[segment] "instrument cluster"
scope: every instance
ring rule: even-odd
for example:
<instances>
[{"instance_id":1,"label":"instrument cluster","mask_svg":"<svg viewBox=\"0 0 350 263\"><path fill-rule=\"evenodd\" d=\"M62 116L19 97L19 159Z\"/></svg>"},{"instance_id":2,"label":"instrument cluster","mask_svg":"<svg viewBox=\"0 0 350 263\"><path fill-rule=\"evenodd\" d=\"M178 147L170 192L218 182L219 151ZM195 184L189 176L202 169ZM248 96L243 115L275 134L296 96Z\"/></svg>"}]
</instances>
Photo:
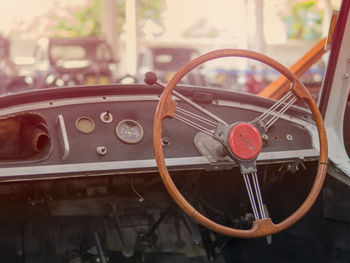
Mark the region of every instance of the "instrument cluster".
<instances>
[{"instance_id":1,"label":"instrument cluster","mask_svg":"<svg viewBox=\"0 0 350 263\"><path fill-rule=\"evenodd\" d=\"M119 121L115 128L115 133L117 138L124 143L129 144L136 144L140 142L143 138L144 133L143 128L141 124L135 120L129 119L124 119ZM75 126L81 133L85 134L89 134L94 132L96 125L93 119L85 116L81 116L76 119ZM112 123L113 117L109 111L101 113L100 118L102 122L107 123Z\"/></svg>"}]
</instances>

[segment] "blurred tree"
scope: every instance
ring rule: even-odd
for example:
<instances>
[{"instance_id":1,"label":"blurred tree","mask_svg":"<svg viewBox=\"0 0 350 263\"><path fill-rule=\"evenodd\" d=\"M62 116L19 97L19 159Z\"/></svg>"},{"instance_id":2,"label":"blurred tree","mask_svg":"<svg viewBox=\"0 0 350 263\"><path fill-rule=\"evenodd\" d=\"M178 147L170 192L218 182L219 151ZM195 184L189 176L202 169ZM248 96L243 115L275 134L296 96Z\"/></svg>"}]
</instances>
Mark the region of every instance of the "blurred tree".
<instances>
[{"instance_id":1,"label":"blurred tree","mask_svg":"<svg viewBox=\"0 0 350 263\"><path fill-rule=\"evenodd\" d=\"M67 37L90 36L94 35L97 36L101 35L101 20L102 0L88 0L87 4L77 9L73 9L68 6L58 6L57 9L64 9L60 12L56 12L51 19L49 31L51 36L60 37Z\"/></svg>"},{"instance_id":2,"label":"blurred tree","mask_svg":"<svg viewBox=\"0 0 350 263\"><path fill-rule=\"evenodd\" d=\"M64 9L63 12L55 12L56 14L52 16L52 19L49 31L51 36L62 37L94 36L100 36L102 32L101 22L102 8L102 0L87 0L87 4L78 9L72 9L68 6L64 7L60 6L59 9ZM146 21L150 19L157 24L161 26L161 14L164 4L164 0L138 0L138 20L139 28L141 28L145 25ZM118 19L118 24L120 28L119 32L123 32L123 26L125 22L125 0L118 1L119 14L121 15L115 19ZM141 33L142 29L138 32Z\"/></svg>"},{"instance_id":3,"label":"blurred tree","mask_svg":"<svg viewBox=\"0 0 350 263\"><path fill-rule=\"evenodd\" d=\"M137 9L138 15L138 25L140 29L143 28L147 20L151 20L155 23L160 26L162 26L162 23L161 14L164 8L164 4L165 0L139 0L137 1L138 7L137 6L138 10ZM120 17L118 19L118 23L120 27L121 31L119 32L123 32L123 26L125 23L125 1L127 0L121 0L123 1L118 1L120 13ZM142 30L141 30L137 33L141 34Z\"/></svg>"},{"instance_id":4,"label":"blurred tree","mask_svg":"<svg viewBox=\"0 0 350 263\"><path fill-rule=\"evenodd\" d=\"M317 0L309 0L305 1L295 0L288 0L289 9L291 12L287 15L283 17L287 27L287 37L290 39L296 39L311 40L320 39L322 35L322 27L323 11L317 7Z\"/></svg>"}]
</instances>

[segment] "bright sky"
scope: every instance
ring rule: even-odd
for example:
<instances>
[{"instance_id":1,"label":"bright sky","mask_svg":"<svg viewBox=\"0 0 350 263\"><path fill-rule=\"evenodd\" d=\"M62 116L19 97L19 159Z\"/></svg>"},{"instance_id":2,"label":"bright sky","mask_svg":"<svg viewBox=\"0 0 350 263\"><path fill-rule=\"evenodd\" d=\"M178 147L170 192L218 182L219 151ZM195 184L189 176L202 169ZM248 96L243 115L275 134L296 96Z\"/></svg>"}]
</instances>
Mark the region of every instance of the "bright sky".
<instances>
[{"instance_id":1,"label":"bright sky","mask_svg":"<svg viewBox=\"0 0 350 263\"><path fill-rule=\"evenodd\" d=\"M168 28L166 32L168 36L176 37L181 36L183 30L201 21L205 21L207 27L212 27L220 30L220 37L230 39L234 37L240 41L244 42L244 38L255 35L255 19L254 0L167 0L167 8L162 15L164 24ZM56 4L64 5L69 3L69 5L81 5L88 0L0 0L0 32L7 34L16 25L29 23L33 18L45 13ZM283 0L265 0L264 16L265 30L265 39L271 43L283 43L285 40L285 29L283 24L278 16L278 9L287 1ZM248 3L247 8L244 3Z\"/></svg>"},{"instance_id":2,"label":"bright sky","mask_svg":"<svg viewBox=\"0 0 350 263\"><path fill-rule=\"evenodd\" d=\"M25 23L31 21L33 17L39 14L43 13L51 7L53 1L47 0L36 0L35 2L31 1L19 0L10 0L12 1L4 0L0 0L1 9L0 20L0 31L7 33L15 21L16 20L21 20Z\"/></svg>"},{"instance_id":3,"label":"bright sky","mask_svg":"<svg viewBox=\"0 0 350 263\"><path fill-rule=\"evenodd\" d=\"M182 28L188 28L201 18L205 19L210 26L218 28L239 34L243 32L242 26L236 26L246 21L244 9L243 1L221 0L211 1L213 0L168 0L167 7L163 15L164 19L164 24L168 25L169 31L174 32L182 30Z\"/></svg>"},{"instance_id":4,"label":"bright sky","mask_svg":"<svg viewBox=\"0 0 350 263\"><path fill-rule=\"evenodd\" d=\"M230 40L236 39L238 45L243 47L247 37L253 37L256 33L255 23L256 19L254 0L192 0L167 0L167 8L163 15L164 19L164 23L167 27L167 31L168 35L177 36L181 35L182 30L189 27L197 22L202 18L206 21L208 26L216 28L220 30L220 38ZM268 42L273 43L281 43L285 42L285 29L282 21L278 16L278 7L286 1L276 0L265 1L264 15L265 23L265 37Z\"/></svg>"},{"instance_id":5,"label":"bright sky","mask_svg":"<svg viewBox=\"0 0 350 263\"><path fill-rule=\"evenodd\" d=\"M201 17L206 20L207 24L213 27L221 29L223 34L229 37L233 35L240 36L248 33L250 35L254 33L254 21L247 19L244 4L245 0L215 0L167 0L167 10L163 13L164 23L168 29L167 31L174 35L180 35L183 28L187 28L197 22ZM1 9L0 10L0 32L7 34L13 25L20 21L26 24L33 20L34 17L39 16L43 14L53 7L55 2L61 5L68 3L71 5L80 5L87 0L0 0Z\"/></svg>"}]
</instances>

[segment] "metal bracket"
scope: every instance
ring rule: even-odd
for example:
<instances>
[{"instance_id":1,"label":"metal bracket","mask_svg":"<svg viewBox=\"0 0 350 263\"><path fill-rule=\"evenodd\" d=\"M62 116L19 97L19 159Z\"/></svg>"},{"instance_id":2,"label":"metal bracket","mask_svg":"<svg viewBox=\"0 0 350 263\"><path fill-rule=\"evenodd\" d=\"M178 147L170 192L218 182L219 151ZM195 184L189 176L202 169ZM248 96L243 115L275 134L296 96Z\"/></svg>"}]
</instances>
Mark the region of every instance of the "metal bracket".
<instances>
[{"instance_id":1,"label":"metal bracket","mask_svg":"<svg viewBox=\"0 0 350 263\"><path fill-rule=\"evenodd\" d=\"M225 151L225 150L222 144L216 140L202 132L198 132L195 136L194 139L194 143L198 151L204 156L206 156L209 162L214 165L227 165L231 166L228 168L232 168L234 164L235 165L236 165L235 161L230 158Z\"/></svg>"}]
</instances>

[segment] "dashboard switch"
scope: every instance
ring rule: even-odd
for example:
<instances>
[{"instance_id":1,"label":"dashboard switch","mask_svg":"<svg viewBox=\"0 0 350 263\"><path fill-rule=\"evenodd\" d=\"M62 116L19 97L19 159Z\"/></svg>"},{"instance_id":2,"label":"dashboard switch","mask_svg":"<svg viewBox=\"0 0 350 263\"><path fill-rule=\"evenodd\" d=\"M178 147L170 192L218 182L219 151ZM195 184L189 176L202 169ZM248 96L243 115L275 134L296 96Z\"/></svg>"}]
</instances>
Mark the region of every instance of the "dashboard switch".
<instances>
[{"instance_id":1,"label":"dashboard switch","mask_svg":"<svg viewBox=\"0 0 350 263\"><path fill-rule=\"evenodd\" d=\"M107 148L104 146L98 146L96 150L98 154L104 156L102 155L106 155L107 151Z\"/></svg>"},{"instance_id":2,"label":"dashboard switch","mask_svg":"<svg viewBox=\"0 0 350 263\"><path fill-rule=\"evenodd\" d=\"M113 116L108 109L106 112L101 113L100 118L102 122L107 123L111 123L113 120Z\"/></svg>"}]
</instances>

